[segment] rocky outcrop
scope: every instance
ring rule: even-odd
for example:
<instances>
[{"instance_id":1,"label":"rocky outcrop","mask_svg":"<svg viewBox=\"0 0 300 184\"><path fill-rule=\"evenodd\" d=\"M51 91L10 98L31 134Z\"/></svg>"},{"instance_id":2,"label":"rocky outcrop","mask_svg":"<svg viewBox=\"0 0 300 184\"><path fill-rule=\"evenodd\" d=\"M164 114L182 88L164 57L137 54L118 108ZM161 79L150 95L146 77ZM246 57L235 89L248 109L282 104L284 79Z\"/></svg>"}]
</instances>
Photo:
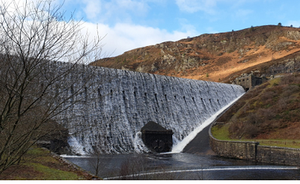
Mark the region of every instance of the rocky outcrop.
<instances>
[{"instance_id":1,"label":"rocky outcrop","mask_svg":"<svg viewBox=\"0 0 300 184\"><path fill-rule=\"evenodd\" d=\"M279 59L275 59L267 63L263 63L246 69L239 72L234 73L226 80L231 82L229 83L234 83L234 81L240 77L244 77L246 76L253 75L257 77L265 77L272 78L276 76L277 75L288 74L300 72L300 53L299 51Z\"/></svg>"},{"instance_id":2,"label":"rocky outcrop","mask_svg":"<svg viewBox=\"0 0 300 184\"><path fill-rule=\"evenodd\" d=\"M91 63L91 65L108 67L148 73L159 74L196 79L229 82L230 75L237 71L249 68L248 65L255 66L261 64L263 60L267 62L283 57L289 52L293 53L300 50L300 28L273 26L261 26L259 27L253 27L238 31L233 31L224 33L212 34L204 34L196 37L184 39L174 42L166 42L154 45L136 49L126 52L122 55L111 58L107 58ZM240 69L232 70L233 67ZM224 73L226 69L228 73Z\"/></svg>"}]
</instances>

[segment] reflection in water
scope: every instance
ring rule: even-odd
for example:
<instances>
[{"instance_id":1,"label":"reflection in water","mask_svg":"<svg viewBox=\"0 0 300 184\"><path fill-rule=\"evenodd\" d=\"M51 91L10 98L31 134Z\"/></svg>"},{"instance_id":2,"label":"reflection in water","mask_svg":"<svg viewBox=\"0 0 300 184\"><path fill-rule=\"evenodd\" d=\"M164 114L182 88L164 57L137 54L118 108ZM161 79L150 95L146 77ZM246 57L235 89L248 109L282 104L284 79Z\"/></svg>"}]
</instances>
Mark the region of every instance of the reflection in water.
<instances>
[{"instance_id":1,"label":"reflection in water","mask_svg":"<svg viewBox=\"0 0 300 184\"><path fill-rule=\"evenodd\" d=\"M101 155L101 169L98 176L105 179L186 179L212 179L214 180L223 179L300 179L298 167L260 164L248 161L232 159L227 159L214 156L203 156L185 153L179 153L177 154L160 154L156 155L150 154ZM95 158L89 157L74 157L70 156L65 158L84 169L92 173L96 173L91 164Z\"/></svg>"}]
</instances>

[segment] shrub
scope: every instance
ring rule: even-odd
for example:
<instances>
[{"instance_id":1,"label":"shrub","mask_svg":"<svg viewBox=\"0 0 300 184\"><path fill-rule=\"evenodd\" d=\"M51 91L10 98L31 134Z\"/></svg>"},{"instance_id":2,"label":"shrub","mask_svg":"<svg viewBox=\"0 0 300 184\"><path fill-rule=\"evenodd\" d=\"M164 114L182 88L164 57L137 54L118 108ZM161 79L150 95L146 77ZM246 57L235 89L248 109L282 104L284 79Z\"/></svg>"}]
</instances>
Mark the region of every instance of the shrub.
<instances>
[{"instance_id":1,"label":"shrub","mask_svg":"<svg viewBox=\"0 0 300 184\"><path fill-rule=\"evenodd\" d=\"M283 91L282 96L290 96L292 94L300 91L300 87L297 85L290 85L284 88L284 93Z\"/></svg>"},{"instance_id":2,"label":"shrub","mask_svg":"<svg viewBox=\"0 0 300 184\"><path fill-rule=\"evenodd\" d=\"M249 116L248 114L247 119L245 123L247 124L251 124L256 125L260 123L260 119L258 115L254 113L249 113Z\"/></svg>"},{"instance_id":3,"label":"shrub","mask_svg":"<svg viewBox=\"0 0 300 184\"><path fill-rule=\"evenodd\" d=\"M293 75L288 75L283 77L282 76L280 83L280 84L285 85L286 84L290 84L294 82L295 78L295 76Z\"/></svg>"},{"instance_id":4,"label":"shrub","mask_svg":"<svg viewBox=\"0 0 300 184\"><path fill-rule=\"evenodd\" d=\"M266 101L267 99L271 99L275 97L276 96L278 91L273 89L274 88L269 88L265 90L264 93L262 93L260 97L260 101Z\"/></svg>"},{"instance_id":5,"label":"shrub","mask_svg":"<svg viewBox=\"0 0 300 184\"><path fill-rule=\"evenodd\" d=\"M283 110L287 108L287 103L289 96L284 96L280 98L277 103L275 107L274 105L274 109L273 109L275 113L279 113L283 111Z\"/></svg>"},{"instance_id":6,"label":"shrub","mask_svg":"<svg viewBox=\"0 0 300 184\"><path fill-rule=\"evenodd\" d=\"M234 138L239 138L240 135L242 131L244 126L243 122L237 121L232 121L228 129L229 133L231 138L236 139Z\"/></svg>"},{"instance_id":7,"label":"shrub","mask_svg":"<svg viewBox=\"0 0 300 184\"><path fill-rule=\"evenodd\" d=\"M260 128L252 124L246 124L245 127L245 131L244 138L248 138L246 139L251 138L249 139L254 138L260 133Z\"/></svg>"},{"instance_id":8,"label":"shrub","mask_svg":"<svg viewBox=\"0 0 300 184\"><path fill-rule=\"evenodd\" d=\"M275 118L276 115L271 108L265 109L264 109L260 108L262 109L258 109L256 113L255 113L257 117L256 116L258 122L262 123L268 120L270 120L274 118Z\"/></svg>"},{"instance_id":9,"label":"shrub","mask_svg":"<svg viewBox=\"0 0 300 184\"><path fill-rule=\"evenodd\" d=\"M244 106L247 103L244 101L240 101L240 100L237 102L227 111L216 121L219 122L229 122L230 120L240 108Z\"/></svg>"}]
</instances>

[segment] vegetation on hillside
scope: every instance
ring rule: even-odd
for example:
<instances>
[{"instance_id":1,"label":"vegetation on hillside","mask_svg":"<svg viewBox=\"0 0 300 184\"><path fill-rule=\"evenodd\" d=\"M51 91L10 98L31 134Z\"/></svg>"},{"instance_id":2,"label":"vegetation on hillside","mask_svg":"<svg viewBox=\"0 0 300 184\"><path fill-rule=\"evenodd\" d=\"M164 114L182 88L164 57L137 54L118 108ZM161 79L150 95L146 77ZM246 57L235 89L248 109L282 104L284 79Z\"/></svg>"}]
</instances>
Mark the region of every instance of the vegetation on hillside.
<instances>
[{"instance_id":1,"label":"vegetation on hillside","mask_svg":"<svg viewBox=\"0 0 300 184\"><path fill-rule=\"evenodd\" d=\"M219 122L224 122L223 129L226 127L224 131L228 133L228 138L235 139L300 139L300 74L295 75L288 75L281 78L275 78L249 91L230 109L217 120ZM220 129L221 125L217 127Z\"/></svg>"},{"instance_id":2,"label":"vegetation on hillside","mask_svg":"<svg viewBox=\"0 0 300 184\"><path fill-rule=\"evenodd\" d=\"M97 60L90 65L122 69L141 72L193 79L202 80L208 80L218 82L230 82L244 73L250 73L255 71L259 75L266 75L267 77L274 74L281 62L287 67L285 72L300 69L299 63L300 49L300 35L299 28L288 27L273 25L252 27L237 31L232 31L224 33L208 34L203 34L196 37L184 39L174 42L166 42L129 51L119 56ZM272 71L267 70L271 67L275 67ZM293 60L295 63L288 63Z\"/></svg>"},{"instance_id":3,"label":"vegetation on hillside","mask_svg":"<svg viewBox=\"0 0 300 184\"><path fill-rule=\"evenodd\" d=\"M29 150L20 161L19 165L14 165L9 168L3 172L0 176L0 180L79 180L83 180L92 179L94 176L76 167L65 162L61 158L54 156L47 150L35 147L29 148Z\"/></svg>"}]
</instances>

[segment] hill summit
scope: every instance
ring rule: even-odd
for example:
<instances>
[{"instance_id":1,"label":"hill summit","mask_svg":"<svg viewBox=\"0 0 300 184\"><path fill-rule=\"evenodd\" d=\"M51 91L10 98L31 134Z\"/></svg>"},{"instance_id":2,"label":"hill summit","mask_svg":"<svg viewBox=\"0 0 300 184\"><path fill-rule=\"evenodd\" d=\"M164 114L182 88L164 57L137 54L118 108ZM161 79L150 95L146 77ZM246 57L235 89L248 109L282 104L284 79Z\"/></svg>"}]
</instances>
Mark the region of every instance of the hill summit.
<instances>
[{"instance_id":1,"label":"hill summit","mask_svg":"<svg viewBox=\"0 0 300 184\"><path fill-rule=\"evenodd\" d=\"M300 28L286 27L278 25L269 25L267 26L251 27L243 30L212 34L203 34L199 36L180 40L175 42L166 42L129 51L119 56L98 60L90 64L91 65L156 74L186 78L192 79L231 83L236 78L244 74L254 74L259 77L263 76L267 77L281 73L288 73L296 71L300 69Z\"/></svg>"}]
</instances>

